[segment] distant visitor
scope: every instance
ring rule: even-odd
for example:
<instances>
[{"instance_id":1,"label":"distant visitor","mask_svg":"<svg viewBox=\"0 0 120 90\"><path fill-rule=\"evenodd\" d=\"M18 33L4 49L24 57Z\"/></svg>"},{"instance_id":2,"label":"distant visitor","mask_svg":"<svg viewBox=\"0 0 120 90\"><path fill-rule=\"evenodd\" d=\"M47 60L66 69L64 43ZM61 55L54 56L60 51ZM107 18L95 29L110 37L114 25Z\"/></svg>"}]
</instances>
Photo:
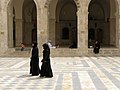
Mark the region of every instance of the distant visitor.
<instances>
[{"instance_id":1,"label":"distant visitor","mask_svg":"<svg viewBox=\"0 0 120 90\"><path fill-rule=\"evenodd\" d=\"M97 40L94 45L93 53L94 52L96 54L98 54L100 49L100 44Z\"/></svg>"},{"instance_id":2,"label":"distant visitor","mask_svg":"<svg viewBox=\"0 0 120 90\"><path fill-rule=\"evenodd\" d=\"M50 49L51 48L56 48L56 46L52 45L52 43L50 39L47 43Z\"/></svg>"},{"instance_id":3,"label":"distant visitor","mask_svg":"<svg viewBox=\"0 0 120 90\"><path fill-rule=\"evenodd\" d=\"M24 51L25 47L24 43L21 43L21 51Z\"/></svg>"}]
</instances>

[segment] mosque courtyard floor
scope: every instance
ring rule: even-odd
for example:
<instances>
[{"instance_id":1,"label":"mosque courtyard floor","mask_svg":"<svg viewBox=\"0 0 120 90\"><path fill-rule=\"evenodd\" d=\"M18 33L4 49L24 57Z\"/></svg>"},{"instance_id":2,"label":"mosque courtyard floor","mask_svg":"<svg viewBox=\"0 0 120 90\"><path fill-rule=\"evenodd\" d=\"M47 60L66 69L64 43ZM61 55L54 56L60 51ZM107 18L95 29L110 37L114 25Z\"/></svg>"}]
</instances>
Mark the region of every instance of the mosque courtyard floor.
<instances>
[{"instance_id":1,"label":"mosque courtyard floor","mask_svg":"<svg viewBox=\"0 0 120 90\"><path fill-rule=\"evenodd\" d=\"M89 57L85 56L83 57L51 57L51 66L53 71L53 75L55 75L51 78L42 78L38 76L33 76L29 75L29 65L30 59L27 57L0 57L0 90L120 90L120 57L118 56L104 56L93 57L95 56ZM42 58L43 57L40 57L40 61ZM41 62L39 62L40 64L41 67Z\"/></svg>"}]
</instances>

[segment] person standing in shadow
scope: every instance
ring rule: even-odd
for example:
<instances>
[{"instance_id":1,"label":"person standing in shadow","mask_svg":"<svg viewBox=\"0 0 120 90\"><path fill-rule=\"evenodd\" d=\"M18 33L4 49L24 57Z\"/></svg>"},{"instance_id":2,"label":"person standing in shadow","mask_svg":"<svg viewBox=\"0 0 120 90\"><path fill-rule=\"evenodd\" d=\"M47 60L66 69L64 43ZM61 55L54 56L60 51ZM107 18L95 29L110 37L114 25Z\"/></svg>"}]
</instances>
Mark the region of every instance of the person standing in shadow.
<instances>
[{"instance_id":1,"label":"person standing in shadow","mask_svg":"<svg viewBox=\"0 0 120 90\"><path fill-rule=\"evenodd\" d=\"M99 52L100 46L100 44L97 40L95 43L93 52L96 54L100 53Z\"/></svg>"},{"instance_id":2,"label":"person standing in shadow","mask_svg":"<svg viewBox=\"0 0 120 90\"><path fill-rule=\"evenodd\" d=\"M25 47L24 43L21 43L21 51L24 51L25 49Z\"/></svg>"},{"instance_id":3,"label":"person standing in shadow","mask_svg":"<svg viewBox=\"0 0 120 90\"><path fill-rule=\"evenodd\" d=\"M47 43L46 43L42 45L44 50L43 51L43 59L41 61L42 63L41 68L41 72L40 77L51 77L49 78L53 77L53 75L50 62L50 49Z\"/></svg>"},{"instance_id":4,"label":"person standing in shadow","mask_svg":"<svg viewBox=\"0 0 120 90\"><path fill-rule=\"evenodd\" d=\"M37 46L37 42L33 42L32 46L32 50L31 55L32 53L31 57L30 66L30 74L32 74L32 76L36 76L40 74L39 61L39 50Z\"/></svg>"}]
</instances>

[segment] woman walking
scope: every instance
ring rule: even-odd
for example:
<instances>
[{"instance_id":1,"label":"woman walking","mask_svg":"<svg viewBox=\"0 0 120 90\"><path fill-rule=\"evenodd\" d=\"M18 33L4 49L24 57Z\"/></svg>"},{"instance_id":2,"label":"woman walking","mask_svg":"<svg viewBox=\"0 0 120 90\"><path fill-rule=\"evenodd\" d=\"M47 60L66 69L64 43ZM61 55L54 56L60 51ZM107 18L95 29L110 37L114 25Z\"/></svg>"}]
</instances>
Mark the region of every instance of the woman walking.
<instances>
[{"instance_id":1,"label":"woman walking","mask_svg":"<svg viewBox=\"0 0 120 90\"><path fill-rule=\"evenodd\" d=\"M41 73L40 77L53 77L53 75L50 62L50 49L48 45L49 44L44 43L46 44L43 44L43 50L44 48L43 53L43 58L41 62L42 62L41 69Z\"/></svg>"},{"instance_id":2,"label":"woman walking","mask_svg":"<svg viewBox=\"0 0 120 90\"><path fill-rule=\"evenodd\" d=\"M30 74L32 74L32 76L36 76L40 74L39 61L39 51L37 46L37 42L33 42L32 47L33 45L32 50L32 54L30 64Z\"/></svg>"}]
</instances>

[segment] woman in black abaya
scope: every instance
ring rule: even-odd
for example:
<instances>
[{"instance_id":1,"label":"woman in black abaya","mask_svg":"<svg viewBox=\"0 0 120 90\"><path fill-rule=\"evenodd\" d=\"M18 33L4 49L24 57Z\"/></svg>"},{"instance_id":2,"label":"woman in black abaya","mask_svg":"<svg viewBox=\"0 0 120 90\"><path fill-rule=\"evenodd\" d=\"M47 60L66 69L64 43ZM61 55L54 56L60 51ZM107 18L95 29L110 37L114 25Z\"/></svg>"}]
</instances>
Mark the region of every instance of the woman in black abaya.
<instances>
[{"instance_id":1,"label":"woman in black abaya","mask_svg":"<svg viewBox=\"0 0 120 90\"><path fill-rule=\"evenodd\" d=\"M39 51L37 46L37 42L33 42L32 46L33 46L32 50L32 54L30 64L30 74L32 74L32 76L36 76L40 74L39 61Z\"/></svg>"},{"instance_id":2,"label":"woman in black abaya","mask_svg":"<svg viewBox=\"0 0 120 90\"><path fill-rule=\"evenodd\" d=\"M48 45L49 44L44 43L46 44L43 44L43 50L44 48L43 53L43 58L41 62L42 62L41 69L41 73L40 77L53 77L53 75L50 63L50 49Z\"/></svg>"}]
</instances>

